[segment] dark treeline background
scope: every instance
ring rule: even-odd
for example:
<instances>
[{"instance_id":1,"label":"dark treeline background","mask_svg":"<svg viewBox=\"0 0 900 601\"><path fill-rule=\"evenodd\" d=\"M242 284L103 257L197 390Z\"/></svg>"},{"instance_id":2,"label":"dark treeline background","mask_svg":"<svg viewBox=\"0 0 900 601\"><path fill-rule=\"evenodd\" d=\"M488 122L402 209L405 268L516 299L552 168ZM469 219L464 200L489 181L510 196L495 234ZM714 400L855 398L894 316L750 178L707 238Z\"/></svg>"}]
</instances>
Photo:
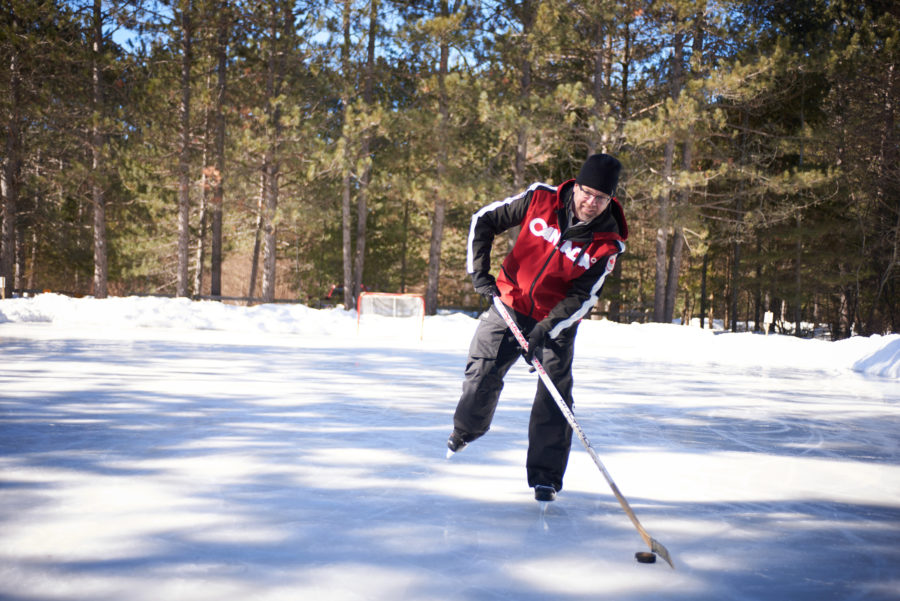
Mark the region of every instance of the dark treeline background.
<instances>
[{"instance_id":1,"label":"dark treeline background","mask_svg":"<svg viewBox=\"0 0 900 601\"><path fill-rule=\"evenodd\" d=\"M470 216L478 207L520 191L534 181L564 182L592 152L610 152L626 165L618 193L630 222L631 239L597 311L615 320L668 322L674 318L722 319L729 328L755 327L770 309L782 330L808 336L816 327L836 338L898 330L900 323L900 127L897 117L900 94L900 5L893 0L633 1L579 0L168 0L3 0L0 27L0 128L3 145L0 274L6 278L6 294L32 289L96 295L149 294L240 296L316 303L333 284L341 284L349 306L360 289L422 293L429 313L443 306L478 308L463 262Z\"/></svg>"}]
</instances>

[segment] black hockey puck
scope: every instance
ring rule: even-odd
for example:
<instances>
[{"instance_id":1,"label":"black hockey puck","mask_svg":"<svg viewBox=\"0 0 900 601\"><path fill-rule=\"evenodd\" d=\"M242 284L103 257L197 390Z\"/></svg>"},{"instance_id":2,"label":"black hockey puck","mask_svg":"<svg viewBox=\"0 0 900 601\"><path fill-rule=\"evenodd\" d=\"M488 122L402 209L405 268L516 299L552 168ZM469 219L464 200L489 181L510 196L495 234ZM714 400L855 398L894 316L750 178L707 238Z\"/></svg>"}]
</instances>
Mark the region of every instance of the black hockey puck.
<instances>
[{"instance_id":1,"label":"black hockey puck","mask_svg":"<svg viewBox=\"0 0 900 601\"><path fill-rule=\"evenodd\" d=\"M635 559L640 563L650 564L651 563L655 563L656 559L655 553L651 552L635 552Z\"/></svg>"}]
</instances>

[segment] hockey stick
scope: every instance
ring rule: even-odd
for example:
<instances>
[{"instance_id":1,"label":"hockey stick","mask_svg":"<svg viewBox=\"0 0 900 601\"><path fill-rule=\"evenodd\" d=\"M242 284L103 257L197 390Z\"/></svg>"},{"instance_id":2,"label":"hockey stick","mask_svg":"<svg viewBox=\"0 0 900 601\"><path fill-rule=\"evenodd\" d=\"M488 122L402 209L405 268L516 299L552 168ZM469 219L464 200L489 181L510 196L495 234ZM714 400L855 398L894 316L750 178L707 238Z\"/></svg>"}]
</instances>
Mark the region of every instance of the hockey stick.
<instances>
[{"instance_id":1,"label":"hockey stick","mask_svg":"<svg viewBox=\"0 0 900 601\"><path fill-rule=\"evenodd\" d=\"M576 420L572 411L568 406L538 359L534 356L532 363L540 378L570 425L601 472L609 485L614 495L644 541L652 551L661 557L674 569L674 564L666 547L650 536L641 524L628 502L620 491ZM503 303L498 296L493 296L493 304L523 349L527 351L528 343L518 326Z\"/></svg>"}]
</instances>

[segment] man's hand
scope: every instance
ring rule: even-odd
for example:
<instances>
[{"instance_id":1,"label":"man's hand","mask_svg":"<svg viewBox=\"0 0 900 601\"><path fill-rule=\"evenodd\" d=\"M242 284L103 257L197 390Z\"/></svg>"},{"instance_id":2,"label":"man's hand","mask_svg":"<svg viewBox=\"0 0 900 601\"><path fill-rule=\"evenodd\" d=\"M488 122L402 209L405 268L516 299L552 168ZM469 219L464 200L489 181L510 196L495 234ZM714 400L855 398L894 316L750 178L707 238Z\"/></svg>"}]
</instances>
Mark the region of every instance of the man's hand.
<instances>
[{"instance_id":1,"label":"man's hand","mask_svg":"<svg viewBox=\"0 0 900 601\"><path fill-rule=\"evenodd\" d=\"M547 334L550 328L550 324L541 321L531 331L528 336L528 349L523 356L530 365L536 355L539 360L542 358L542 351L546 342Z\"/></svg>"},{"instance_id":2,"label":"man's hand","mask_svg":"<svg viewBox=\"0 0 900 601\"><path fill-rule=\"evenodd\" d=\"M488 273L472 273L472 280L475 291L486 299L490 305L493 303L493 297L501 295L496 285L496 281L494 277Z\"/></svg>"}]
</instances>

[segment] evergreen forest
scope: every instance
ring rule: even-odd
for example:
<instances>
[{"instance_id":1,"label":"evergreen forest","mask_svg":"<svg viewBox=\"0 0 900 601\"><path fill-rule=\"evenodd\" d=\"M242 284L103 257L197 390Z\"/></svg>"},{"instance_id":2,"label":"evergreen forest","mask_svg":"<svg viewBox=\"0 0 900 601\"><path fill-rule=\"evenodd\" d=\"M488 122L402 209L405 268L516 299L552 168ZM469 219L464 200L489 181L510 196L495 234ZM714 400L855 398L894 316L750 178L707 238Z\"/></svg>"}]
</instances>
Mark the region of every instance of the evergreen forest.
<instances>
[{"instance_id":1,"label":"evergreen forest","mask_svg":"<svg viewBox=\"0 0 900 601\"><path fill-rule=\"evenodd\" d=\"M485 204L517 194L536 181L558 184L573 177L587 155L613 153L625 166L617 193L629 222L630 237L594 313L621 322L722 321L731 330L760 329L769 311L779 333L838 338L900 331L900 4L893 0L337 0L0 0L0 113L2 212L0 267L4 297L43 291L92 296L157 295L253 302L343 303L353 307L360 290L421 293L429 315L443 308L483 309L464 266L470 216ZM495 242L495 267L513 240L512 233Z\"/></svg>"}]
</instances>

